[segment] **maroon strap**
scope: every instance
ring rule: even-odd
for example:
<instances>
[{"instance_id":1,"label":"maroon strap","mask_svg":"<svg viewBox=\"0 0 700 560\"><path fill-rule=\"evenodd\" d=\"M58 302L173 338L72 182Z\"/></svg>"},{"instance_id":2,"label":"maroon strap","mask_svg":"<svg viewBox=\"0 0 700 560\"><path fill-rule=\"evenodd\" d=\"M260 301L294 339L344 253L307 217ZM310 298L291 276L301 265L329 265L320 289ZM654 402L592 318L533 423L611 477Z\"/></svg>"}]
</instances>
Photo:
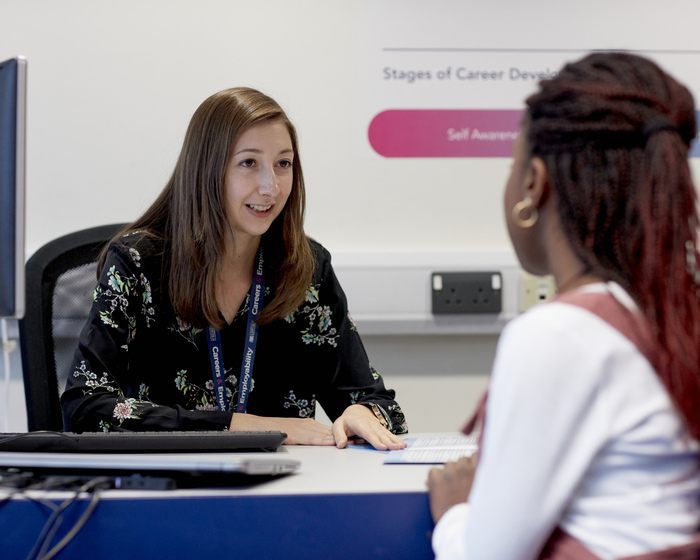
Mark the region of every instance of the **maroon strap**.
<instances>
[{"instance_id":1,"label":"maroon strap","mask_svg":"<svg viewBox=\"0 0 700 560\"><path fill-rule=\"evenodd\" d=\"M552 534L545 545L540 555L538 560L601 560L598 556L594 554L579 541L566 533L557 527Z\"/></svg>"},{"instance_id":2,"label":"maroon strap","mask_svg":"<svg viewBox=\"0 0 700 560\"><path fill-rule=\"evenodd\" d=\"M627 557L621 560L700 560L700 536L696 536L692 542L683 545L645 554Z\"/></svg>"},{"instance_id":3,"label":"maroon strap","mask_svg":"<svg viewBox=\"0 0 700 560\"><path fill-rule=\"evenodd\" d=\"M477 427L481 430L480 431L477 443L477 451L476 455L477 465L481 453L483 442L487 398L488 394L488 387L481 397L471 418L462 429L462 432L467 435L472 434Z\"/></svg>"},{"instance_id":4,"label":"maroon strap","mask_svg":"<svg viewBox=\"0 0 700 560\"><path fill-rule=\"evenodd\" d=\"M598 556L594 554L579 541L557 527L550 537L540 555L538 560L601 560ZM625 557L619 560L700 560L700 534L691 542L683 545L639 555Z\"/></svg>"},{"instance_id":5,"label":"maroon strap","mask_svg":"<svg viewBox=\"0 0 700 560\"><path fill-rule=\"evenodd\" d=\"M648 323L642 315L629 309L621 303L610 293L567 292L556 297L552 301L570 304L583 308L598 316L634 343L637 348L649 361L655 368L658 361L654 343Z\"/></svg>"},{"instance_id":6,"label":"maroon strap","mask_svg":"<svg viewBox=\"0 0 700 560\"><path fill-rule=\"evenodd\" d=\"M488 392L488 390L485 390L478 403L472 416L462 429L463 434L470 435L478 426L481 427L483 434L483 425L485 418L486 403Z\"/></svg>"}]
</instances>

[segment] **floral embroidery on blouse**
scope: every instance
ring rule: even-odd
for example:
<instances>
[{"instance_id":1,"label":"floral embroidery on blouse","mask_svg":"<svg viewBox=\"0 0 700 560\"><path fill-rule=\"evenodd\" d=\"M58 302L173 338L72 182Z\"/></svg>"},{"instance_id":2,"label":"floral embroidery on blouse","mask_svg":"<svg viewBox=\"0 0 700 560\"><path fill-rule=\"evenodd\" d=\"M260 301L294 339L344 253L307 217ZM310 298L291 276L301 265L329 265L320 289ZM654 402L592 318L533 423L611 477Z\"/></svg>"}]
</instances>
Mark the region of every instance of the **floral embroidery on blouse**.
<instances>
[{"instance_id":1,"label":"floral embroidery on blouse","mask_svg":"<svg viewBox=\"0 0 700 560\"><path fill-rule=\"evenodd\" d=\"M119 426L127 419L140 419L137 412L140 408L149 407L157 407L158 405L148 400L149 387L142 383L139 388L139 398L129 398L125 399L123 393L119 388L114 386L114 381L109 379L108 373L103 373L100 378L93 372L87 369L85 361L81 361L80 364L73 373L74 377L85 377L85 386L89 388L83 391L85 395L92 394L94 389L101 388L117 395L118 399L113 411L113 418L116 419ZM108 422L101 420L99 424L100 428L104 431L109 431L111 426Z\"/></svg>"},{"instance_id":2,"label":"floral embroidery on blouse","mask_svg":"<svg viewBox=\"0 0 700 560\"><path fill-rule=\"evenodd\" d=\"M121 390L114 386L114 381L110 380L107 373L103 373L101 377L98 379L97 374L87 369L85 361L83 360L73 373L73 377L85 377L85 386L89 388L83 391L84 394L93 394L93 389L98 388L103 388L110 392L115 392L120 396L122 396Z\"/></svg>"},{"instance_id":3,"label":"floral embroidery on blouse","mask_svg":"<svg viewBox=\"0 0 700 560\"><path fill-rule=\"evenodd\" d=\"M139 391L138 396L139 400L149 400L150 402L149 395L149 388L145 383L141 383L139 386Z\"/></svg>"},{"instance_id":4,"label":"floral embroidery on blouse","mask_svg":"<svg viewBox=\"0 0 700 560\"><path fill-rule=\"evenodd\" d=\"M168 327L169 331L176 333L183 337L186 340L197 348L198 347L195 341L197 335L201 333L203 329L195 327L183 320L176 316L176 321L177 325Z\"/></svg>"},{"instance_id":5,"label":"floral embroidery on blouse","mask_svg":"<svg viewBox=\"0 0 700 560\"><path fill-rule=\"evenodd\" d=\"M408 426L405 419L405 416L398 404L387 406L387 410L384 417L388 417L390 430L395 434L403 434L408 433Z\"/></svg>"},{"instance_id":6,"label":"floral embroidery on blouse","mask_svg":"<svg viewBox=\"0 0 700 560\"><path fill-rule=\"evenodd\" d=\"M111 426L106 423L100 423L100 427L105 431L108 431L113 425L121 426L125 420L132 419L141 419L138 413L141 409L149 408L159 406L149 401L142 401L135 398L126 398L117 402L113 411L113 417L114 419Z\"/></svg>"},{"instance_id":7,"label":"floral embroidery on blouse","mask_svg":"<svg viewBox=\"0 0 700 560\"><path fill-rule=\"evenodd\" d=\"M204 388L188 381L186 370L181 370L176 374L175 383L177 389L187 396L196 410L208 410L213 411L218 409L213 379L206 380ZM226 388L226 399L229 404L238 393L238 377L230 373L225 376ZM251 385L251 392L253 391L255 383L253 378ZM236 390L231 390L232 386ZM227 369L227 373L231 371Z\"/></svg>"},{"instance_id":8,"label":"floral embroidery on blouse","mask_svg":"<svg viewBox=\"0 0 700 560\"><path fill-rule=\"evenodd\" d=\"M119 324L115 318L115 312L119 311L126 320L128 331L127 342L121 347L126 350L130 342L135 337L136 325L136 317L128 313L129 302L128 297L138 294L137 287L142 287L141 297L142 301L141 311L146 319L146 325L149 326L155 314L155 310L153 306L150 282L142 273L139 278L127 275L117 270L114 264L108 270L107 290L98 285L93 294L93 300L97 302L102 299L107 305L107 309L100 310L100 317L103 323L113 328L119 328ZM135 249L130 249L130 255L133 259L135 254L140 262L140 256Z\"/></svg>"},{"instance_id":9,"label":"floral embroidery on blouse","mask_svg":"<svg viewBox=\"0 0 700 560\"><path fill-rule=\"evenodd\" d=\"M136 249L132 248L129 248L128 250L131 258L133 262L136 267L141 267L141 257L139 253Z\"/></svg>"},{"instance_id":10,"label":"floral embroidery on blouse","mask_svg":"<svg viewBox=\"0 0 700 560\"><path fill-rule=\"evenodd\" d=\"M358 332L358 330L354 321L350 313L348 311L347 316L350 326L350 330L353 332Z\"/></svg>"},{"instance_id":11,"label":"floral embroidery on blouse","mask_svg":"<svg viewBox=\"0 0 700 560\"><path fill-rule=\"evenodd\" d=\"M153 306L151 287L150 283L146 277L142 273L140 276L141 284L143 287L142 301L143 301L142 313L146 316L146 325L149 326L153 320L153 315L155 314L155 310Z\"/></svg>"},{"instance_id":12,"label":"floral embroidery on blouse","mask_svg":"<svg viewBox=\"0 0 700 560\"><path fill-rule=\"evenodd\" d=\"M130 418L139 419L139 416L136 414L134 406L136 403L136 399L132 398L128 398L123 402L118 402L115 407L113 412L113 416L122 422L125 420Z\"/></svg>"},{"instance_id":13,"label":"floral embroidery on blouse","mask_svg":"<svg viewBox=\"0 0 700 560\"><path fill-rule=\"evenodd\" d=\"M293 390L289 390L289 397L285 397L284 408L295 407L299 409L298 412L299 417L304 418L314 418L316 401L315 395L312 395L310 400L306 399L297 399L297 398Z\"/></svg>"},{"instance_id":14,"label":"floral embroidery on blouse","mask_svg":"<svg viewBox=\"0 0 700 560\"><path fill-rule=\"evenodd\" d=\"M292 313L284 318L289 323L296 323L297 318L307 318L309 326L301 331L302 341L306 344L315 344L320 346L326 343L333 347L337 347L337 343L338 335L335 327L332 327L332 312L330 306L324 306L319 304L319 297L320 287L312 285L307 291L305 301L307 304L302 308L298 308Z\"/></svg>"}]
</instances>

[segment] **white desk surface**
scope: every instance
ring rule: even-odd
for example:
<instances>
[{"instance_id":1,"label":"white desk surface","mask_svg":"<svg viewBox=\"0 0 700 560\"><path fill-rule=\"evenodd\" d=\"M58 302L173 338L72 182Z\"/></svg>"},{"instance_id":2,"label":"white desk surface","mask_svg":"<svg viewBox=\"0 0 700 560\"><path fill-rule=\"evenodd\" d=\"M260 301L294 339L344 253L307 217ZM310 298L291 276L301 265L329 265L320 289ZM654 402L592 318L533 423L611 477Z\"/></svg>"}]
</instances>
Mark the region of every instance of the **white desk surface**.
<instances>
[{"instance_id":1,"label":"white desk surface","mask_svg":"<svg viewBox=\"0 0 700 560\"><path fill-rule=\"evenodd\" d=\"M345 494L410 493L421 493L427 491L425 484L429 470L437 465L419 464L383 464L389 452L381 452L363 447L338 449L334 446L289 446L285 445L274 455L285 454L300 461L301 465L297 472L279 477L251 487L243 488L219 488L181 489L165 491L125 490L107 490L102 497L115 499L152 498L176 498L213 495L222 496L244 495L257 496ZM426 434L410 433L405 438L434 437L445 437L459 435L455 433ZM51 495L56 497L64 492L55 492Z\"/></svg>"},{"instance_id":2,"label":"white desk surface","mask_svg":"<svg viewBox=\"0 0 700 560\"><path fill-rule=\"evenodd\" d=\"M283 445L278 452L300 461L301 465L298 471L250 488L238 489L182 489L168 492L118 491L107 492L115 497L131 498L139 496L158 494L162 498L166 493L178 498L188 495L296 495L319 494L343 494L417 492L427 492L426 483L429 470L437 465L413 464L383 464L388 452L384 452L363 448L352 448L338 449L334 446L313 446ZM458 434L417 434L406 434L407 439L429 436L453 436Z\"/></svg>"}]
</instances>

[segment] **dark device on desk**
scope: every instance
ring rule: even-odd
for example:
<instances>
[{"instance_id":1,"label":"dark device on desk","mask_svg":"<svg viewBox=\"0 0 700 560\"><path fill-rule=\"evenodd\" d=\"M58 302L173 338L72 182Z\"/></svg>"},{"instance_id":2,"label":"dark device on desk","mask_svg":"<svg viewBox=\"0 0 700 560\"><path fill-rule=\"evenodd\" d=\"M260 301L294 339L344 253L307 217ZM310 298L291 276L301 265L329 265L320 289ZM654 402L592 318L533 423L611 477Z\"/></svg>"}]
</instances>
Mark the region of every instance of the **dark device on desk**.
<instances>
[{"instance_id":1,"label":"dark device on desk","mask_svg":"<svg viewBox=\"0 0 700 560\"><path fill-rule=\"evenodd\" d=\"M84 453L218 453L264 451L275 451L286 439L287 435L278 431L191 431L169 432L154 431L148 432L86 432L82 433L39 431L37 432L0 434L0 451L27 452Z\"/></svg>"},{"instance_id":2,"label":"dark device on desk","mask_svg":"<svg viewBox=\"0 0 700 560\"><path fill-rule=\"evenodd\" d=\"M62 475L123 477L133 475L166 478L178 487L237 487L253 485L277 476L292 473L299 468L300 462L283 453L273 453L286 438L286 434L279 432L236 432L209 431L205 432L136 432L92 433L32 432L21 434L0 434L0 469L14 469L18 472L29 472L41 477Z\"/></svg>"}]
</instances>

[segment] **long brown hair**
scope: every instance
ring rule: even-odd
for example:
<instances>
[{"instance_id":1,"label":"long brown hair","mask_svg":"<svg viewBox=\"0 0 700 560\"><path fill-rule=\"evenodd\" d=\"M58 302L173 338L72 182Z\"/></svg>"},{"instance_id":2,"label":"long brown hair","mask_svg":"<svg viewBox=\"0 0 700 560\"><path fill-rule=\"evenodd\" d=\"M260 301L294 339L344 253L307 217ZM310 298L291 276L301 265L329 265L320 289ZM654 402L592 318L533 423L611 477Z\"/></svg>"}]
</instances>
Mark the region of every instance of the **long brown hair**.
<instances>
[{"instance_id":1,"label":"long brown hair","mask_svg":"<svg viewBox=\"0 0 700 560\"><path fill-rule=\"evenodd\" d=\"M305 190L296 130L281 107L271 98L254 89L241 87L223 90L207 98L195 112L189 124L180 154L171 177L157 199L143 214L118 235L140 231L163 244L163 276L175 313L183 320L200 327L209 325L219 328L223 326L215 296L215 281L219 265L224 255L226 238L230 233L224 200L224 178L226 166L232 147L240 135L251 125L265 121L283 122L289 132L294 152L292 189L284 208L263 237L266 274L275 290L257 320L258 324L265 324L285 316L302 303L312 278L314 265L313 255L303 228L305 209ZM100 269L104 261L105 250L100 263Z\"/></svg>"},{"instance_id":2,"label":"long brown hair","mask_svg":"<svg viewBox=\"0 0 700 560\"><path fill-rule=\"evenodd\" d=\"M661 353L657 372L696 440L700 438L700 259L697 236L699 223L695 192L687 159L689 146L696 134L694 102L689 91L648 59L626 53L597 53L564 67L556 78L541 82L539 92L529 98L525 132L530 153L543 159L559 199L558 211L568 240L589 272L622 285L631 294L648 321Z\"/></svg>"}]
</instances>

